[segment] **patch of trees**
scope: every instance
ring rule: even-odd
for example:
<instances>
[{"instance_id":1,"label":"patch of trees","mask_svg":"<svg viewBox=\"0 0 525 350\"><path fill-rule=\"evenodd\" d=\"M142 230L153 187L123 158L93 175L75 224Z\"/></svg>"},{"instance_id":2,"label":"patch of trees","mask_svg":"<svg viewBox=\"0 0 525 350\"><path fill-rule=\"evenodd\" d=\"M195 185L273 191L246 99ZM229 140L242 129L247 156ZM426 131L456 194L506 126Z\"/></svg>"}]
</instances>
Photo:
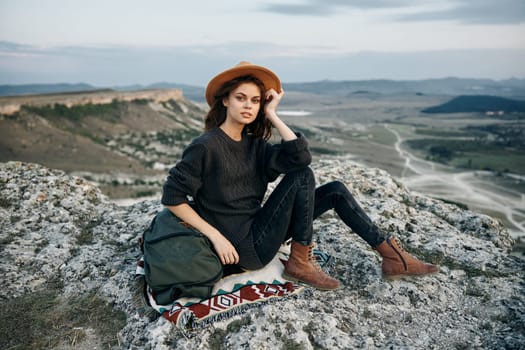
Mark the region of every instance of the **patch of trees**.
<instances>
[{"instance_id":1,"label":"patch of trees","mask_svg":"<svg viewBox=\"0 0 525 350\"><path fill-rule=\"evenodd\" d=\"M22 109L39 115L47 119L56 118L65 118L74 121L78 121L87 116L108 116L112 119L119 119L120 115L120 108L123 103L116 100L114 100L110 103L104 104L95 104L89 103L81 105L74 105L70 107L59 103L51 105L39 106L32 106L26 105L22 106Z\"/></svg>"},{"instance_id":2,"label":"patch of trees","mask_svg":"<svg viewBox=\"0 0 525 350\"><path fill-rule=\"evenodd\" d=\"M466 152L478 152L483 149L486 152L493 150L496 150L500 147L480 140L434 139L413 139L404 141L410 148L422 151L427 155L426 159L442 163L446 163L455 157L465 153Z\"/></svg>"},{"instance_id":3,"label":"patch of trees","mask_svg":"<svg viewBox=\"0 0 525 350\"><path fill-rule=\"evenodd\" d=\"M501 146L525 150L525 124L521 123L508 123L504 124L494 124L474 126L468 126L462 129L470 133L485 133L485 138L486 142L494 143Z\"/></svg>"},{"instance_id":4,"label":"patch of trees","mask_svg":"<svg viewBox=\"0 0 525 350\"><path fill-rule=\"evenodd\" d=\"M429 149L430 158L434 160L441 161L446 161L451 160L454 154L454 151L446 146L440 145L436 145L434 146L430 146Z\"/></svg>"}]
</instances>

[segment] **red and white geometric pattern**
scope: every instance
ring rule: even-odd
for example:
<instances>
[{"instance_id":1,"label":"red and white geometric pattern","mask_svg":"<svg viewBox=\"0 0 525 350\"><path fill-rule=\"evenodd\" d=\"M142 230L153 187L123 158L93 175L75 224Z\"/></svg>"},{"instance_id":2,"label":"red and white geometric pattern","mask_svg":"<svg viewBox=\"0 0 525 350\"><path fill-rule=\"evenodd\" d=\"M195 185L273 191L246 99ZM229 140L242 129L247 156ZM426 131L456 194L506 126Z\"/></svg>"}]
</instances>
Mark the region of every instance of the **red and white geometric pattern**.
<instances>
[{"instance_id":1,"label":"red and white geometric pattern","mask_svg":"<svg viewBox=\"0 0 525 350\"><path fill-rule=\"evenodd\" d=\"M225 312L230 312L237 308L244 307L254 303L265 301L274 298L289 296L298 292L303 288L289 281L284 284L255 284L242 286L239 290L229 293L217 295L205 300L185 306L177 302L174 303L171 309L163 312L163 316L170 321L180 326L185 326L180 323L179 316L184 315L185 323L189 316L196 322L201 322L211 317L215 317Z\"/></svg>"}]
</instances>

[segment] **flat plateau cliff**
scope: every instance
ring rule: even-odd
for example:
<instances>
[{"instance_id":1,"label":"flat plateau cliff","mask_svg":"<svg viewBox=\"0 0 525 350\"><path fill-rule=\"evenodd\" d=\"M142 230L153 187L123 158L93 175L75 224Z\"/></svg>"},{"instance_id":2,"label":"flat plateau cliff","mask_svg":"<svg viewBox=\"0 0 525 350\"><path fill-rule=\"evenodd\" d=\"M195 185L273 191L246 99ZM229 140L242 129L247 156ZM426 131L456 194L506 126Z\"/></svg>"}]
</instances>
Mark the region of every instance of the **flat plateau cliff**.
<instances>
[{"instance_id":1,"label":"flat plateau cliff","mask_svg":"<svg viewBox=\"0 0 525 350\"><path fill-rule=\"evenodd\" d=\"M157 102L165 102L171 100L178 100L182 99L182 91L178 89L156 89L122 92L106 89L104 90L97 90L80 92L64 93L58 93L35 95L29 95L0 97L0 114L10 115L20 111L23 105L40 106L58 104L62 104L68 107L89 104L108 104L114 101L131 101L139 99L146 99Z\"/></svg>"},{"instance_id":2,"label":"flat plateau cliff","mask_svg":"<svg viewBox=\"0 0 525 350\"><path fill-rule=\"evenodd\" d=\"M336 258L329 272L344 285L339 291L325 292L308 288L299 295L246 309L240 314L198 329L181 331L163 318L149 318L141 313L134 299L134 277L136 262L140 255L137 240L152 218L162 207L159 201L143 201L128 207L120 207L108 200L92 182L35 164L16 162L0 163L0 262L3 285L0 294L2 306L1 349L19 346L18 334L24 334L30 342L27 348L35 348L51 328L63 330L58 339L47 339L46 348L65 349L114 348L119 349L307 349L399 348L408 349L520 349L525 343L525 261L509 254L513 243L506 229L495 219L409 191L386 172L373 168L365 168L344 157L322 157L312 167L320 184L333 180L344 181L378 226L400 238L406 249L422 259L441 265L441 271L433 276L387 280L382 277L379 256L339 221L335 214L327 213L314 223L317 247ZM50 327L37 335L38 323L33 321L38 313L44 314L55 309ZM81 305L66 317L57 317L76 304ZM79 318L95 309L99 310L93 317ZM35 298L39 308L28 306Z\"/></svg>"},{"instance_id":3,"label":"flat plateau cliff","mask_svg":"<svg viewBox=\"0 0 525 350\"><path fill-rule=\"evenodd\" d=\"M69 171L90 172L96 174L121 173L131 177L158 174L158 166L172 159L173 155L179 154L191 137L200 133L203 128L203 109L183 96L181 90L147 90L145 91L123 92L101 91L64 94L0 97L0 162L19 161L42 164L49 167ZM12 103L18 109L10 114L4 109ZM118 176L113 175L109 182L118 182Z\"/></svg>"}]
</instances>

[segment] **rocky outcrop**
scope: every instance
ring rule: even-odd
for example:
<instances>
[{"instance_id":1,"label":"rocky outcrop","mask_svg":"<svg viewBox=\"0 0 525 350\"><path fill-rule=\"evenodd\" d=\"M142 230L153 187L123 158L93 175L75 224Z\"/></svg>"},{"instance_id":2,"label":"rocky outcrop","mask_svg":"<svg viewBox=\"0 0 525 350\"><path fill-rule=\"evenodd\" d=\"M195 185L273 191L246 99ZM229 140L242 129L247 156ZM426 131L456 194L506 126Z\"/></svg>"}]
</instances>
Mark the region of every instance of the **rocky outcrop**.
<instances>
[{"instance_id":1,"label":"rocky outcrop","mask_svg":"<svg viewBox=\"0 0 525 350\"><path fill-rule=\"evenodd\" d=\"M149 90L127 91L99 90L69 93L64 93L18 96L0 97L0 115L11 115L20 111L22 106L44 106L48 105L61 104L67 107L90 104L108 104L114 101L150 100L156 102L165 102L171 100L179 101L183 99L183 92L179 89L153 89Z\"/></svg>"},{"instance_id":2,"label":"rocky outcrop","mask_svg":"<svg viewBox=\"0 0 525 350\"><path fill-rule=\"evenodd\" d=\"M111 310L125 313L126 318L111 342L116 348L151 349L239 348L260 349L295 348L299 349L406 348L519 348L525 344L524 261L508 254L513 243L505 228L494 219L409 191L384 171L362 167L345 158L326 157L312 165L320 184L335 179L345 182L374 220L385 230L398 236L408 250L424 259L441 265L441 271L435 275L412 279L386 280L382 277L378 256L332 214L327 213L315 222L317 245L335 258L331 273L342 282L343 288L337 291L325 292L308 289L297 297L258 306L208 327L182 333L161 317L152 321L140 314L133 301L133 280L136 261L140 254L136 241L161 206L160 201L144 201L126 208L111 203L91 182L34 164L11 162L0 164L0 263L3 283L0 299L4 307L49 286L50 281L58 281L60 299L94 294L105 301ZM106 324L84 326L84 337L75 344L75 348L85 348L93 339ZM65 348L72 340L61 339L56 347Z\"/></svg>"},{"instance_id":3,"label":"rocky outcrop","mask_svg":"<svg viewBox=\"0 0 525 350\"><path fill-rule=\"evenodd\" d=\"M0 162L17 161L42 164L48 167L73 172L82 172L84 176L98 182L102 191L113 197L129 197L158 192L162 183L156 180L163 177L164 171L182 152L183 147L194 137L202 132L204 110L198 105L184 98L180 90L148 90L146 91L120 92L112 91L6 97L0 97ZM22 109L14 115L2 115L1 106L6 101L14 101L22 105Z\"/></svg>"}]
</instances>

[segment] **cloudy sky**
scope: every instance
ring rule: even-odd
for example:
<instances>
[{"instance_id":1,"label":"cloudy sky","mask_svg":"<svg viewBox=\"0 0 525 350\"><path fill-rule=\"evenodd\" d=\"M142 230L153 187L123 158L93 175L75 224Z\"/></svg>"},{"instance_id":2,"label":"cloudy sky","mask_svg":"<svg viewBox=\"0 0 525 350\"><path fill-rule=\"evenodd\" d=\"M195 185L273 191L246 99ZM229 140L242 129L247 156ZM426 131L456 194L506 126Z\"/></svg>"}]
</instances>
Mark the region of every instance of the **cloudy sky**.
<instances>
[{"instance_id":1,"label":"cloudy sky","mask_svg":"<svg viewBox=\"0 0 525 350\"><path fill-rule=\"evenodd\" d=\"M143 0L0 0L0 84L84 82L100 86L153 83L163 81L204 86L212 75L243 60L265 65L275 70L285 82L324 80L393 79L418 79L450 76L501 79L525 76L525 0L245 0L205 1Z\"/></svg>"}]
</instances>

